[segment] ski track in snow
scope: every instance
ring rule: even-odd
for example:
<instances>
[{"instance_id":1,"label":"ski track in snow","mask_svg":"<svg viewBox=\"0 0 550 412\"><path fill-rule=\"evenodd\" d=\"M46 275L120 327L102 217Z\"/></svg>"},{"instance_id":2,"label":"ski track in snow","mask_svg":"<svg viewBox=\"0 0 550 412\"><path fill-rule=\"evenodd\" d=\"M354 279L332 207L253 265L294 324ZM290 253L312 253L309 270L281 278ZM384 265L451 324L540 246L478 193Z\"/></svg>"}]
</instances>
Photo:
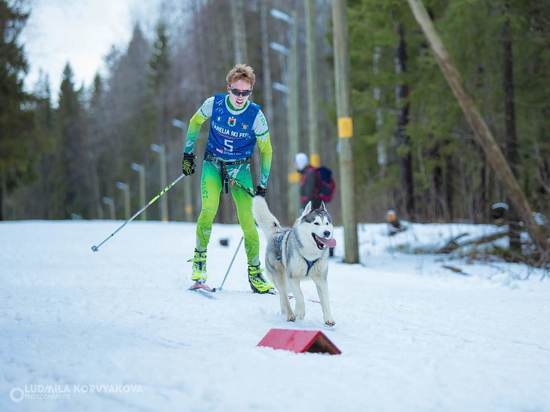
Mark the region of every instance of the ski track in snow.
<instances>
[{"instance_id":1,"label":"ski track in snow","mask_svg":"<svg viewBox=\"0 0 550 412\"><path fill-rule=\"evenodd\" d=\"M411 229L390 239L385 234L385 225L361 225L359 232L362 265L342 265L342 229L337 229L337 257L330 262L329 285L335 328L324 327L320 305L313 283L302 283L306 301L306 319L289 324L280 316L278 296L251 294L247 281L244 247L240 251L222 292L216 292L211 300L187 289L194 242L194 224L179 223L133 222L93 254L89 248L115 230L119 222L105 221L53 222L27 221L0 223L0 411L114 410L253 411L402 411L550 411L550 281L539 271L512 264L466 264L462 259L451 261L471 276L460 276L442 268L441 256L400 254L387 248L414 239L436 244L466 229L474 236L488 227L468 225L413 225ZM339 356L300 354L255 347L268 330L272 328L321 329L344 353ZM241 234L237 225L214 225L208 257L209 285L219 287ZM69 393L67 398L10 400L12 389L54 384L63 385L140 385L140 393ZM217 241L222 237L230 238L230 247L221 247Z\"/></svg>"}]
</instances>

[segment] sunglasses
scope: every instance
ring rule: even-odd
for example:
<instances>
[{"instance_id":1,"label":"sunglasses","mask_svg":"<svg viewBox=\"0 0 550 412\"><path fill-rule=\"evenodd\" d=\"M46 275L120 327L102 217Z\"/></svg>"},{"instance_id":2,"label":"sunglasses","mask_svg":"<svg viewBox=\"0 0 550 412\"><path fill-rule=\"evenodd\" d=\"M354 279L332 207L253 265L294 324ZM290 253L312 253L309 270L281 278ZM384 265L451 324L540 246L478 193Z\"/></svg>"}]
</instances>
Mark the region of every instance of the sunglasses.
<instances>
[{"instance_id":1,"label":"sunglasses","mask_svg":"<svg viewBox=\"0 0 550 412\"><path fill-rule=\"evenodd\" d=\"M233 88L231 88L230 91L233 95L243 97L249 96L252 92L252 90L240 90Z\"/></svg>"}]
</instances>

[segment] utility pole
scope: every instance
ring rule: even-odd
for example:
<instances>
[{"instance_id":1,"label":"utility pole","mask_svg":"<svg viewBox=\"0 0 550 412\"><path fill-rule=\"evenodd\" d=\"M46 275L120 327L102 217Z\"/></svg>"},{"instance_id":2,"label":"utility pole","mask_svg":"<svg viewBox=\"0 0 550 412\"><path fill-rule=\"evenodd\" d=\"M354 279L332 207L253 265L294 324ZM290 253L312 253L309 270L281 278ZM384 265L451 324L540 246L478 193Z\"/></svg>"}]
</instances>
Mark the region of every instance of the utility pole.
<instances>
[{"instance_id":1,"label":"utility pole","mask_svg":"<svg viewBox=\"0 0 550 412\"><path fill-rule=\"evenodd\" d=\"M104 196L102 199L103 203L107 205L109 207L110 215L110 219L115 220L116 220L115 206L114 201L111 197Z\"/></svg>"},{"instance_id":2,"label":"utility pole","mask_svg":"<svg viewBox=\"0 0 550 412\"><path fill-rule=\"evenodd\" d=\"M184 198L184 203L185 221L193 221L193 210L192 187L192 180L189 178L183 180ZM172 121L172 125L177 128L181 129L185 141L185 136L187 128L187 124L179 119L174 118Z\"/></svg>"},{"instance_id":3,"label":"utility pole","mask_svg":"<svg viewBox=\"0 0 550 412\"><path fill-rule=\"evenodd\" d=\"M357 228L354 203L354 168L352 152L352 146L353 128L351 114L350 89L348 76L349 72L349 59L348 46L346 4L346 0L332 0L333 41L335 68L336 96L338 124L340 185L344 234L345 263L358 263L358 249Z\"/></svg>"},{"instance_id":4,"label":"utility pole","mask_svg":"<svg viewBox=\"0 0 550 412\"><path fill-rule=\"evenodd\" d=\"M160 166L160 186L161 190L166 187L167 183L166 163L166 158L165 147L163 144L159 145L155 144L150 145L151 150L159 154ZM161 219L164 223L168 221L168 214L167 195L165 195L160 198L160 203Z\"/></svg>"},{"instance_id":5,"label":"utility pole","mask_svg":"<svg viewBox=\"0 0 550 412\"><path fill-rule=\"evenodd\" d=\"M144 165L136 163L131 163L131 169L139 174L139 184L140 202L141 206L146 204L145 175L145 169ZM146 220L146 210L141 215L140 220Z\"/></svg>"},{"instance_id":6,"label":"utility pole","mask_svg":"<svg viewBox=\"0 0 550 412\"><path fill-rule=\"evenodd\" d=\"M131 211L130 202L130 192L129 185L123 182L119 181L116 182L116 187L120 190L124 192L125 217L125 219L129 219L131 215L130 216Z\"/></svg>"},{"instance_id":7,"label":"utility pole","mask_svg":"<svg viewBox=\"0 0 550 412\"><path fill-rule=\"evenodd\" d=\"M316 49L316 27L315 23L316 17L315 0L305 0L306 38L307 77L308 101L308 120L309 142L309 154L310 164L314 167L320 167L320 159L318 129L318 115L317 78Z\"/></svg>"}]
</instances>

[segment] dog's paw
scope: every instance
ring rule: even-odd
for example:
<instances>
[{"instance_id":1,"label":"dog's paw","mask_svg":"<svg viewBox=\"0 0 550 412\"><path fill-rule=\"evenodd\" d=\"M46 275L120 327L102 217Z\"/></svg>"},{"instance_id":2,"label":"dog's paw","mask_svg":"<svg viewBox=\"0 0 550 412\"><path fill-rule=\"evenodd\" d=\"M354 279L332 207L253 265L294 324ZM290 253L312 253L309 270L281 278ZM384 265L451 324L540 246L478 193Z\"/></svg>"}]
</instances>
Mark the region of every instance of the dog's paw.
<instances>
[{"instance_id":1,"label":"dog's paw","mask_svg":"<svg viewBox=\"0 0 550 412\"><path fill-rule=\"evenodd\" d=\"M330 327L335 326L335 321L331 319L325 321L325 325L330 326Z\"/></svg>"},{"instance_id":2,"label":"dog's paw","mask_svg":"<svg viewBox=\"0 0 550 412\"><path fill-rule=\"evenodd\" d=\"M291 314L287 314L287 321L292 322L294 322L296 320L296 316L294 314L290 313Z\"/></svg>"}]
</instances>

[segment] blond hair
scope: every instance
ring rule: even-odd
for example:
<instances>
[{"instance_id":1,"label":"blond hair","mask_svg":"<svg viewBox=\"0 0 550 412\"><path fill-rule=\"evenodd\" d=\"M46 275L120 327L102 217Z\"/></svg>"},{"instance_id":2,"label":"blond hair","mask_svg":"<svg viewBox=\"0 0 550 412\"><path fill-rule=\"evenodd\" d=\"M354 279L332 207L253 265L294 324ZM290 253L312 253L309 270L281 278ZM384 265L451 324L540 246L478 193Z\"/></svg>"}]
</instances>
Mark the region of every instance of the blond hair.
<instances>
[{"instance_id":1,"label":"blond hair","mask_svg":"<svg viewBox=\"0 0 550 412\"><path fill-rule=\"evenodd\" d=\"M237 81L242 80L249 82L252 87L254 86L255 82L255 75L254 71L252 67L245 64L236 64L227 74L226 78L227 84L230 84Z\"/></svg>"}]
</instances>

